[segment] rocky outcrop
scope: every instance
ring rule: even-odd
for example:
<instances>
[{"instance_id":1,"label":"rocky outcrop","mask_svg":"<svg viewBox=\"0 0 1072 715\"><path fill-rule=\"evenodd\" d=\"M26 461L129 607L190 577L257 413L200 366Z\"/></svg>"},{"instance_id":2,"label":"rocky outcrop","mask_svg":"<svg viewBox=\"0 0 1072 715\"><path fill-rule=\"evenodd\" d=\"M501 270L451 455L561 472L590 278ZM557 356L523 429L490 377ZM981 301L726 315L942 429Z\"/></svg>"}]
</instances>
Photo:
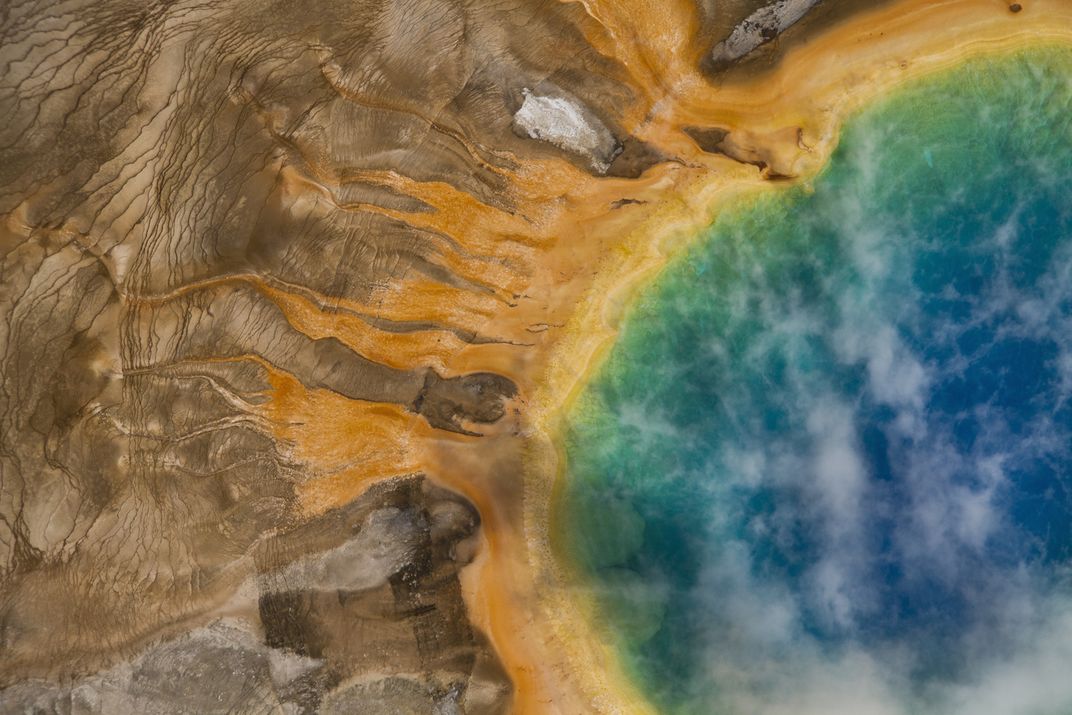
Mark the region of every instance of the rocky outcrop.
<instances>
[{"instance_id":1,"label":"rocky outcrop","mask_svg":"<svg viewBox=\"0 0 1072 715\"><path fill-rule=\"evenodd\" d=\"M548 142L560 148L584 157L593 169L601 173L606 173L617 154L621 152L621 145L598 117L574 97L570 97L560 91L554 91L544 94L537 94L527 88L522 88L524 100L514 116L516 128L531 138Z\"/></svg>"},{"instance_id":2,"label":"rocky outcrop","mask_svg":"<svg viewBox=\"0 0 1072 715\"><path fill-rule=\"evenodd\" d=\"M479 520L471 504L417 476L383 483L352 504L262 542L255 553L256 577L227 604L232 614L173 638L166 638L131 657L129 661L62 685L44 680L25 680L0 692L4 712L63 713L349 713L357 711L372 714L463 712L474 715L506 712L512 686L481 634L468 626L457 573L471 558Z\"/></svg>"},{"instance_id":3,"label":"rocky outcrop","mask_svg":"<svg viewBox=\"0 0 1072 715\"><path fill-rule=\"evenodd\" d=\"M730 35L714 47L711 57L714 68L721 68L741 59L762 45L772 41L799 21L823 0L777 0L752 13L733 29Z\"/></svg>"}]
</instances>

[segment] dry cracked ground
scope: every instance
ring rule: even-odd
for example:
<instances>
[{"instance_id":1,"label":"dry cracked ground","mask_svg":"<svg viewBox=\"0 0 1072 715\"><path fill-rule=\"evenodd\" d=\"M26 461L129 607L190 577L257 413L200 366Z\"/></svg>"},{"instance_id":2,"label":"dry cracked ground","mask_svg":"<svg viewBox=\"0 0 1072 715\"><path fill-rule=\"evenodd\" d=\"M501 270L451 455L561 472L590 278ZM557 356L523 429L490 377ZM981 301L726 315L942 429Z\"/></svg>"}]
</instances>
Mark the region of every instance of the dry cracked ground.
<instances>
[{"instance_id":1,"label":"dry cracked ground","mask_svg":"<svg viewBox=\"0 0 1072 715\"><path fill-rule=\"evenodd\" d=\"M480 451L485 432L509 431L524 419L525 387L505 363L523 367L546 325L508 315L520 310L540 258L541 206L560 200L521 167L543 162L628 184L652 165L677 160L630 135L623 117L640 102L629 71L589 41L601 31L582 3L532 0L316 0L9 0L0 8L0 711L43 713L496 713L510 711L513 686L500 658L468 615L460 574L479 555L482 517L470 499L445 485L421 444L442 440ZM709 75L764 45L804 15L816 2L705 2L692 6ZM696 142L716 152L725 132L697 128Z\"/></svg>"}]
</instances>

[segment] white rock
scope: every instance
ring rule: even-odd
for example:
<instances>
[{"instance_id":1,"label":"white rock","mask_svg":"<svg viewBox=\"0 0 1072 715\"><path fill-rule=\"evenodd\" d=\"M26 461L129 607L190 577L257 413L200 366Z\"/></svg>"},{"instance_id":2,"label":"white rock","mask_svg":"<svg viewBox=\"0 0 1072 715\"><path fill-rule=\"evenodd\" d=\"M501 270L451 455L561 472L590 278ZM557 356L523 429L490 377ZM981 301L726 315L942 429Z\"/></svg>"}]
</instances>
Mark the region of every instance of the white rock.
<instances>
[{"instance_id":1,"label":"white rock","mask_svg":"<svg viewBox=\"0 0 1072 715\"><path fill-rule=\"evenodd\" d=\"M618 151L618 142L606 126L580 102L566 96L538 95L526 88L522 90L525 99L514 117L515 125L531 138L548 142L564 150L578 154L588 159L592 166L601 173L605 172Z\"/></svg>"}]
</instances>

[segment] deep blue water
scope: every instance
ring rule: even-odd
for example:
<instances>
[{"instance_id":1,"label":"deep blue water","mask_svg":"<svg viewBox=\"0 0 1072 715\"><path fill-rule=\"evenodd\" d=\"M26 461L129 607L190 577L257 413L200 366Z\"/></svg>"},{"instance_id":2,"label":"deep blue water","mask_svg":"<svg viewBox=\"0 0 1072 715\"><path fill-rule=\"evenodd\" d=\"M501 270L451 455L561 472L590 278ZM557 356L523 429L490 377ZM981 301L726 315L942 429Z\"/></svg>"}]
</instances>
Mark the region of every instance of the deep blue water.
<instances>
[{"instance_id":1,"label":"deep blue water","mask_svg":"<svg viewBox=\"0 0 1072 715\"><path fill-rule=\"evenodd\" d=\"M811 186L788 189L722 213L695 247L675 261L633 307L613 352L579 399L564 435L570 466L555 512L563 553L601 602L602 626L620 649L626 668L655 702L667 711L705 713L1072 713L1072 588L1072 56L1056 49L978 61L907 87L851 120L827 169Z\"/></svg>"}]
</instances>

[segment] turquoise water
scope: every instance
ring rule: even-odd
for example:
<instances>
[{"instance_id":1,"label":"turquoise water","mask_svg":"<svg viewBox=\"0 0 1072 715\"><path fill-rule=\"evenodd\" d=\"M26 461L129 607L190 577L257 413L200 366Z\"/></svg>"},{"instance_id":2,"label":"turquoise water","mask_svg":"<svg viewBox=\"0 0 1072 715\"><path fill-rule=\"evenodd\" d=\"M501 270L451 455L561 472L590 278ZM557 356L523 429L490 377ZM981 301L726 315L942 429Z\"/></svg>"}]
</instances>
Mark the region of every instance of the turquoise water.
<instances>
[{"instance_id":1,"label":"turquoise water","mask_svg":"<svg viewBox=\"0 0 1072 715\"><path fill-rule=\"evenodd\" d=\"M953 72L909 86L850 120L830 164L812 186L789 189L723 213L691 250L676 260L632 308L617 344L570 414L565 435L569 470L554 512L562 550L601 605L601 625L620 650L627 671L663 711L689 713L969 713L1017 715L1072 713L1072 216L1072 54L1043 50L966 64Z\"/></svg>"}]
</instances>

